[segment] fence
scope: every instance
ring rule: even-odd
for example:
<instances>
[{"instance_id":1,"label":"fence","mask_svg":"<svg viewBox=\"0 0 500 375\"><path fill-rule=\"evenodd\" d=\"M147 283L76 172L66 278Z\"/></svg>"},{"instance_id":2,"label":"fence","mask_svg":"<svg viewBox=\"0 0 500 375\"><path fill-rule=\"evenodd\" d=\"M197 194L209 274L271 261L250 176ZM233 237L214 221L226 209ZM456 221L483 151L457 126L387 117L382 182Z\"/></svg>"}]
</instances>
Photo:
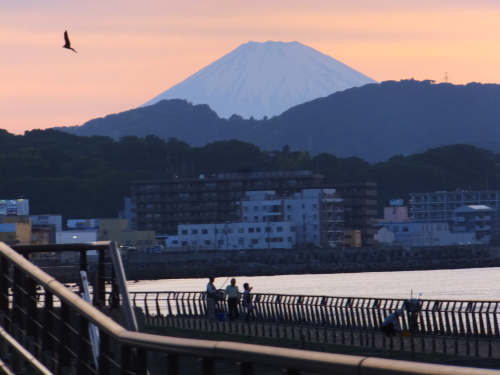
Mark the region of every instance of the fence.
<instances>
[{"instance_id":1,"label":"fence","mask_svg":"<svg viewBox=\"0 0 500 375\"><path fill-rule=\"evenodd\" d=\"M396 361L374 358L340 355L226 342L184 339L146 334L128 330L116 323L96 308L4 244L0 242L0 312L4 315L1 323L8 335L0 335L1 370L7 373L41 373L72 374L167 374L171 375L199 373L204 375L225 374L279 374L284 370L290 375L317 373L347 375L379 375L387 372L395 375L414 374L464 374L488 375L498 374L499 371ZM96 343L90 339L89 328L92 324L97 327L99 339L97 360L91 355ZM103 297L100 280L93 291ZM24 349L11 350L20 343ZM59 301L60 307L54 308L54 301ZM82 250L93 245L81 244ZM43 294L44 298L37 299L37 292ZM115 287L123 284L118 282L111 284ZM5 368L5 361L9 357L9 365ZM111 243L111 249L116 247L116 243ZM116 304L117 295L111 299ZM115 271L111 278L118 277ZM94 299L97 304L104 301ZM14 343L9 337L15 337Z\"/></svg>"},{"instance_id":2,"label":"fence","mask_svg":"<svg viewBox=\"0 0 500 375\"><path fill-rule=\"evenodd\" d=\"M260 294L254 293L255 315L259 321L276 323L331 327L345 329L377 330L384 317L398 308L404 309L407 301L402 299L360 298L269 294ZM500 338L499 324L500 314L500 301L468 301L420 300L420 310L417 314L406 311L402 319L403 326L407 329L426 335L451 336L486 338ZM205 292L130 292L132 303L142 308L147 316L184 316L193 317L202 316L206 314ZM217 305L218 311L227 311L227 301L218 298Z\"/></svg>"}]
</instances>

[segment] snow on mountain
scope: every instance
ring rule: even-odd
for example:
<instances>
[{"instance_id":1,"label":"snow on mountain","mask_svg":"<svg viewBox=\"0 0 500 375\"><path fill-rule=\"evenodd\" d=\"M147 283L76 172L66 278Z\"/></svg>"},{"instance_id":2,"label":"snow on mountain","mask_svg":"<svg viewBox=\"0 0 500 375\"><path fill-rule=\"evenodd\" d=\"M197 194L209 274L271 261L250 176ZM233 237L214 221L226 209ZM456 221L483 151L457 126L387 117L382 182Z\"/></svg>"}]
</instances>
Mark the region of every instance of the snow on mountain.
<instances>
[{"instance_id":1,"label":"snow on mountain","mask_svg":"<svg viewBox=\"0 0 500 375\"><path fill-rule=\"evenodd\" d=\"M227 118L234 114L248 118L252 116L257 119L278 115L296 105L346 89L377 82L333 58L298 42L269 42L261 43L252 41L242 45L146 103L142 106L151 105L163 99L185 99L195 104L208 104L220 117Z\"/></svg>"}]
</instances>

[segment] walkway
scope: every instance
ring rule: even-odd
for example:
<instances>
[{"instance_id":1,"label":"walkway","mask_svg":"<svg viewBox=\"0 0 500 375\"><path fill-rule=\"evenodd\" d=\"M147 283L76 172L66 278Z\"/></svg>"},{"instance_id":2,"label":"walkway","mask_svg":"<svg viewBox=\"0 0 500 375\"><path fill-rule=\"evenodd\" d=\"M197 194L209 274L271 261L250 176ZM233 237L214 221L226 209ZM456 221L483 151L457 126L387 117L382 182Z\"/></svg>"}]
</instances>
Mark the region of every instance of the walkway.
<instances>
[{"instance_id":1,"label":"walkway","mask_svg":"<svg viewBox=\"0 0 500 375\"><path fill-rule=\"evenodd\" d=\"M500 339L483 339L460 337L427 336L419 335L403 337L399 335L387 338L380 332L355 330L345 330L326 327L317 327L259 322L251 322L247 323L243 321L230 322L210 321L204 318L169 316L165 317L151 317L146 319L147 324L208 331L212 331L272 338L283 338L308 342L348 345L366 347L433 353L440 353L461 356L469 356L487 358L500 358Z\"/></svg>"}]
</instances>

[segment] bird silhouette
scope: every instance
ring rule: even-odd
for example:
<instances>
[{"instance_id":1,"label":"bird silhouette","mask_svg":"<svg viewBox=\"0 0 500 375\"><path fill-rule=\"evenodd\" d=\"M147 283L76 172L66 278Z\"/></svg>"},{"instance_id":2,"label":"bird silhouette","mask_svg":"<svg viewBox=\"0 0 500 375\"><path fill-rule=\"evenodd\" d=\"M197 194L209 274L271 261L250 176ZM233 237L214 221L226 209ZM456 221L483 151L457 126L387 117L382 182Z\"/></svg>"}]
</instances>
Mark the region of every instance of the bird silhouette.
<instances>
[{"instance_id":1,"label":"bird silhouette","mask_svg":"<svg viewBox=\"0 0 500 375\"><path fill-rule=\"evenodd\" d=\"M70 49L76 53L77 53L77 51L71 47L71 46L67 31L64 32L65 45L62 47L65 48Z\"/></svg>"}]
</instances>

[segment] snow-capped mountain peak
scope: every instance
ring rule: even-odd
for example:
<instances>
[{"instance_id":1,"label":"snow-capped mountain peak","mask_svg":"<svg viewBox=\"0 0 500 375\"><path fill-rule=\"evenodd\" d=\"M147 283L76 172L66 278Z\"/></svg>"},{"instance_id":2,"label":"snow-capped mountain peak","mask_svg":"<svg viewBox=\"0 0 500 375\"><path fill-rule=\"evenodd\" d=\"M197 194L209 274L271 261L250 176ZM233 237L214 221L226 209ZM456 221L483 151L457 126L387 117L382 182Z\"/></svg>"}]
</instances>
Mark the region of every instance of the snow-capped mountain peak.
<instances>
[{"instance_id":1,"label":"snow-capped mountain peak","mask_svg":"<svg viewBox=\"0 0 500 375\"><path fill-rule=\"evenodd\" d=\"M248 118L252 116L257 119L278 115L293 106L346 89L377 82L329 56L298 42L274 42L270 41L262 43L252 41L242 45L146 103L143 106L150 105L164 99L185 99L195 104L207 104L221 117L229 118L233 113Z\"/></svg>"}]
</instances>

